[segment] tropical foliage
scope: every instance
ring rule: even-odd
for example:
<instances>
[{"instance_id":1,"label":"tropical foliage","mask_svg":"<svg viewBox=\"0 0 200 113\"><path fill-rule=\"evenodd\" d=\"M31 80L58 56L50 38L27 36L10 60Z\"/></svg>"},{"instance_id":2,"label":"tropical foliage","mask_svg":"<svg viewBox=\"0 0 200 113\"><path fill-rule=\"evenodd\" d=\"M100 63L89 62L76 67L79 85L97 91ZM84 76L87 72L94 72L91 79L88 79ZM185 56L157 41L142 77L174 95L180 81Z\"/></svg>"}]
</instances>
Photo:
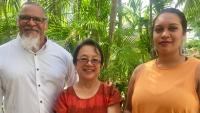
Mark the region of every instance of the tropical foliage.
<instances>
[{"instance_id":1,"label":"tropical foliage","mask_svg":"<svg viewBox=\"0 0 200 113\"><path fill-rule=\"evenodd\" d=\"M162 9L169 6L172 2L172 0L149 0L149 5L144 7L142 4L147 1L141 0L130 0L126 3L123 3L123 0L32 0L40 3L45 9L47 13L48 17L49 24L49 28L47 32L48 37L56 41L69 51L73 53L73 49L77 43L84 39L89 37L94 39L99 42L103 49L105 57L105 62L100 78L104 81L112 81L120 90L124 97L128 83L129 78L134 68L139 64L147 61L152 58L151 30L151 23L154 16ZM13 38L18 32L16 24L16 20L20 6L24 0L0 0L0 44L2 44ZM198 6L200 2L197 0L178 0L174 7L177 7L185 4L184 11L186 13L189 23L190 27L195 31L199 32L199 10ZM199 44L193 42L186 47L194 46L199 48Z\"/></svg>"}]
</instances>

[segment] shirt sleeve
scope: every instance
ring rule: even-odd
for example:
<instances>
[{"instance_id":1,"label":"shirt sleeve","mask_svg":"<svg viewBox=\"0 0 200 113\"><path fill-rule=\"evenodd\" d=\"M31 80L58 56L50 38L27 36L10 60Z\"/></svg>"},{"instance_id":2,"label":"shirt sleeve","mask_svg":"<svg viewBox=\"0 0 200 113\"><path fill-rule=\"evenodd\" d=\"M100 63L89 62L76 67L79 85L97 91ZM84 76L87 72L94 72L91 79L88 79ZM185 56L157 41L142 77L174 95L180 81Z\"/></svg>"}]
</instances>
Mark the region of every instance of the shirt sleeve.
<instances>
[{"instance_id":1,"label":"shirt sleeve","mask_svg":"<svg viewBox=\"0 0 200 113\"><path fill-rule=\"evenodd\" d=\"M59 96L57 100L53 109L54 113L67 113L67 109L66 100L67 102L65 95L65 91L63 91Z\"/></svg>"},{"instance_id":2,"label":"shirt sleeve","mask_svg":"<svg viewBox=\"0 0 200 113\"><path fill-rule=\"evenodd\" d=\"M66 82L66 86L64 87L69 87L73 85L74 83L78 81L78 75L75 69L74 65L72 61L72 56L71 55L67 56L70 57L67 59L69 59L67 63L67 69Z\"/></svg>"},{"instance_id":3,"label":"shirt sleeve","mask_svg":"<svg viewBox=\"0 0 200 113\"><path fill-rule=\"evenodd\" d=\"M110 85L110 95L108 101L108 106L110 106L114 104L119 104L122 100L120 93L117 88L112 85L111 87Z\"/></svg>"},{"instance_id":4,"label":"shirt sleeve","mask_svg":"<svg viewBox=\"0 0 200 113\"><path fill-rule=\"evenodd\" d=\"M3 113L3 110L1 106L3 102L3 95L2 84L1 77L0 80L0 113Z\"/></svg>"}]
</instances>

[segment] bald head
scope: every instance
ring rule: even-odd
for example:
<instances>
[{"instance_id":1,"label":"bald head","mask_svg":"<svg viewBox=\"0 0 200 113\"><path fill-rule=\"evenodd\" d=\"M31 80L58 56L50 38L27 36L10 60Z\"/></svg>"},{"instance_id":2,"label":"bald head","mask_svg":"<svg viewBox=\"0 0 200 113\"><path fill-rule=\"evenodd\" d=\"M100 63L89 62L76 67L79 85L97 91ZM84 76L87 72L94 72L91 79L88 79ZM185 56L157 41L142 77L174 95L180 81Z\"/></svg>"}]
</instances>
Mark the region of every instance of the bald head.
<instances>
[{"instance_id":1,"label":"bald head","mask_svg":"<svg viewBox=\"0 0 200 113\"><path fill-rule=\"evenodd\" d=\"M23 15L24 10L26 10L26 8L31 6L34 7L38 8L39 11L40 9L41 16L42 14L44 18L47 18L46 15L44 8L42 6L35 2L26 2L21 6L21 10L19 11L19 15Z\"/></svg>"}]
</instances>

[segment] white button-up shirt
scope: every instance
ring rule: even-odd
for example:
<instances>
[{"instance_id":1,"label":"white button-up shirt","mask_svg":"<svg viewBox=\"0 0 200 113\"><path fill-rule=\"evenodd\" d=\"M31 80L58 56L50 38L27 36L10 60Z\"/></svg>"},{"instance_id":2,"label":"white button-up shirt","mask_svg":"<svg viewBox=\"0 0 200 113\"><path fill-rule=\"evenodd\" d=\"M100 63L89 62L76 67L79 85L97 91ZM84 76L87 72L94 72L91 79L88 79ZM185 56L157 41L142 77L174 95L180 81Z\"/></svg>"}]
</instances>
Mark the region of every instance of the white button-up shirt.
<instances>
[{"instance_id":1,"label":"white button-up shirt","mask_svg":"<svg viewBox=\"0 0 200 113\"><path fill-rule=\"evenodd\" d=\"M0 101L4 96L4 105L5 113L52 113L52 108L56 99L58 95L63 89L64 85L72 86L77 79L77 78L72 60L71 54L61 47L55 43L49 40L47 40L46 44L36 53L28 51L21 46L21 39L19 34L17 38L1 46L0 47Z\"/></svg>"}]
</instances>

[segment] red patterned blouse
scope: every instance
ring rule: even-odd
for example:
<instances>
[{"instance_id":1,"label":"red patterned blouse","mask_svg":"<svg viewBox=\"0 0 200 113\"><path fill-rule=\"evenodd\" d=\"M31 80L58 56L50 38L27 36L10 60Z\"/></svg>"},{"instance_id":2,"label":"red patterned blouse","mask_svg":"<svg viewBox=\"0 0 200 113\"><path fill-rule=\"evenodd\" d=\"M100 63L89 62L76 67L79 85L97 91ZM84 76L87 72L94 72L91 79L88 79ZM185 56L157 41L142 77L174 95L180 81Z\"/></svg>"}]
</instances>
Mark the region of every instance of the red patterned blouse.
<instances>
[{"instance_id":1,"label":"red patterned blouse","mask_svg":"<svg viewBox=\"0 0 200 113\"><path fill-rule=\"evenodd\" d=\"M122 100L119 92L115 87L107 85L108 84L101 83L101 84L96 94L92 97L88 99L80 99L76 94L73 88L74 87L70 87L66 90L61 93L55 105L54 110L57 113L107 113L107 108L112 105L120 103L121 101Z\"/></svg>"}]
</instances>

